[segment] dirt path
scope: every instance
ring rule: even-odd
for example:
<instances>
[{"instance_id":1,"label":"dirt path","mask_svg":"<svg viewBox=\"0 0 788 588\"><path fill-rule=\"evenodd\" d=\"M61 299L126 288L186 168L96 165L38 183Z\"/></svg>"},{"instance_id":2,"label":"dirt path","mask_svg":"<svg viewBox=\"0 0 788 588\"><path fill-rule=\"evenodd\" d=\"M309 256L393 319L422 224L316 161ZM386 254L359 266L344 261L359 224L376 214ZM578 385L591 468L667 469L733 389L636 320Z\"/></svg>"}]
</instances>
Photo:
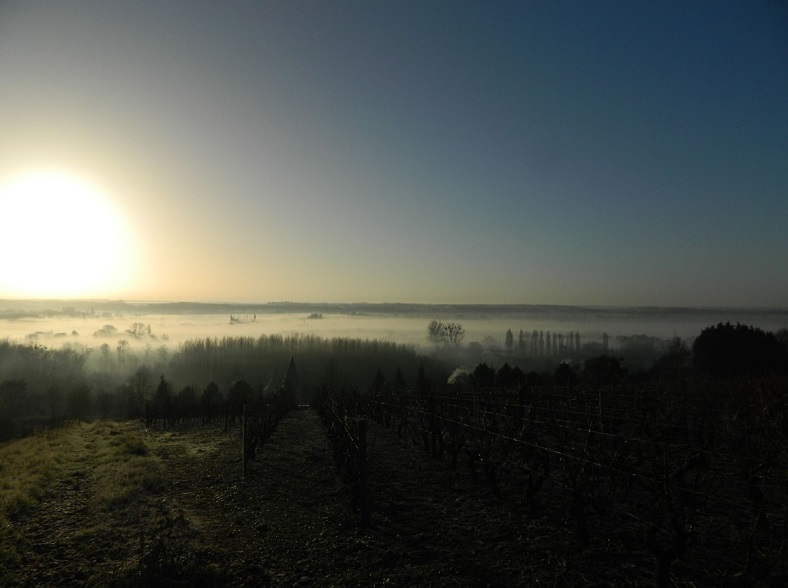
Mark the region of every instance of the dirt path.
<instances>
[{"instance_id":1,"label":"dirt path","mask_svg":"<svg viewBox=\"0 0 788 588\"><path fill-rule=\"evenodd\" d=\"M239 461L240 446L235 436L226 436L219 442L204 439L203 443L181 442L177 433L163 438L157 450L168 470L172 472L166 499L173 509L181 511L199 535L199 542L214 564L225 568L232 583L240 585L313 585L317 583L331 582L330 578L344 575L343 563L346 552L352 551L356 538L347 492L338 478L322 424L312 410L295 410L282 420L276 431L249 465L246 478L241 481Z\"/></svg>"},{"instance_id":2,"label":"dirt path","mask_svg":"<svg viewBox=\"0 0 788 588\"><path fill-rule=\"evenodd\" d=\"M273 583L285 585L334 583L355 573L348 565L348 557L360 546L346 488L339 480L324 428L317 415L312 410L296 410L281 422L277 430L252 463L242 489L252 504L255 515L254 530L262 538L258 556L269 571Z\"/></svg>"}]
</instances>

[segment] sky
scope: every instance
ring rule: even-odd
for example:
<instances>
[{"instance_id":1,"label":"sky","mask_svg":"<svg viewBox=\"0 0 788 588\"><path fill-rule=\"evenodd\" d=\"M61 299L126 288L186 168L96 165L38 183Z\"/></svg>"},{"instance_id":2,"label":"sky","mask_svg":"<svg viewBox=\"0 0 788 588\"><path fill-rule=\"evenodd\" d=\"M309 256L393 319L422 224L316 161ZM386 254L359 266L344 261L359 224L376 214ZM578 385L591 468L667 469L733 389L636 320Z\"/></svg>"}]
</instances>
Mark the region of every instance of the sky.
<instances>
[{"instance_id":1,"label":"sky","mask_svg":"<svg viewBox=\"0 0 788 588\"><path fill-rule=\"evenodd\" d=\"M781 1L542 2L320 1L226 2L137 0L133 2L0 0L0 189L0 297L60 297L243 302L287 301L788 307L788 7ZM20 178L49 177L29 190L18 189Z\"/></svg>"}]
</instances>

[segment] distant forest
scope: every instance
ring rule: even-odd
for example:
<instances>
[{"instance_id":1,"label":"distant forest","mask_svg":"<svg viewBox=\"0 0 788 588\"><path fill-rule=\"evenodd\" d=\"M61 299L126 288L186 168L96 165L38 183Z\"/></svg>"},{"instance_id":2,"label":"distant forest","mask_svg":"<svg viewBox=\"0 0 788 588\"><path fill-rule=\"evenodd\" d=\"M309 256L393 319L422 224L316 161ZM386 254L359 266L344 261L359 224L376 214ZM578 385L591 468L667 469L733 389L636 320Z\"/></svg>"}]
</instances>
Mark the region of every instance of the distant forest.
<instances>
[{"instance_id":1,"label":"distant forest","mask_svg":"<svg viewBox=\"0 0 788 588\"><path fill-rule=\"evenodd\" d=\"M788 372L788 331L782 330L775 334L739 324L721 323L703 330L690 346L680 339L666 340L643 336L584 342L578 333L505 332L503 347L491 349L462 344L462 324L433 322L425 327L425 337L434 344L429 353L418 352L414 347L386 341L343 338L327 339L311 335L207 338L187 341L171 351L167 346L132 346L126 338L91 348L67 342L59 349L0 341L0 441L73 419L143 417L150 402L172 402L192 418L220 406L239 382L260 394L272 393L281 386L292 359L300 380L299 402L308 404L320 388L368 391L371 387L422 393L458 387L620 386L627 384L662 381L679 382L701 379L785 377ZM127 332L132 340L145 337L145 329L136 322Z\"/></svg>"},{"instance_id":2,"label":"distant forest","mask_svg":"<svg viewBox=\"0 0 788 588\"><path fill-rule=\"evenodd\" d=\"M420 373L438 381L447 379L449 373L439 361L418 355L413 347L383 341L338 338L328 339L306 335L290 336L264 335L257 338L233 337L197 339L185 342L172 352L164 344L157 348L132 346L127 339L119 339L113 348L106 342L96 349L68 343L58 349L0 341L0 437L5 439L29 433L38 428L55 424L67 419L106 418L138 418L144 415L146 405L162 392L182 399L181 406L196 409L201 401L217 401L208 397L216 390L224 400L232 386L241 381L260 391L275 390L284 379L290 360L294 359L304 391L329 382L332 386L360 387L373 380L379 371L403 383L414 382Z\"/></svg>"}]
</instances>

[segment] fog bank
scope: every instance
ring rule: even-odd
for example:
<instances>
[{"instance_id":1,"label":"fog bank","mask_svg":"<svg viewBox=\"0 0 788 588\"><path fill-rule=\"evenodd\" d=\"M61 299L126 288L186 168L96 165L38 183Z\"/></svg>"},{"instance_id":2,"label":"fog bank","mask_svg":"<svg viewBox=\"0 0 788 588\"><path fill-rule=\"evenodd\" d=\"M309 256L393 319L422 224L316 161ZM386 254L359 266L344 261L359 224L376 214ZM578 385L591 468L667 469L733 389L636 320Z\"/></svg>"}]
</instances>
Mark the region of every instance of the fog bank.
<instances>
[{"instance_id":1,"label":"fog bank","mask_svg":"<svg viewBox=\"0 0 788 588\"><path fill-rule=\"evenodd\" d=\"M486 347L503 346L506 331L511 329L516 340L521 329L527 337L535 330L555 333L579 333L584 343L599 340L607 333L613 346L617 337L643 334L656 337L693 339L704 328L720 322L739 322L772 331L788 327L788 309L715 309L639 308L485 305L430 305L370 304L324 305L285 303L254 305L173 303L132 303L103 301L64 303L41 301L0 301L0 339L51 346L73 343L92 348L126 339L132 345L175 348L184 341L197 338L250 337L277 334L284 335L309 334L327 338L341 337L390 341L428 349L426 326L432 319L460 322L467 332L463 343L480 342Z\"/></svg>"}]
</instances>

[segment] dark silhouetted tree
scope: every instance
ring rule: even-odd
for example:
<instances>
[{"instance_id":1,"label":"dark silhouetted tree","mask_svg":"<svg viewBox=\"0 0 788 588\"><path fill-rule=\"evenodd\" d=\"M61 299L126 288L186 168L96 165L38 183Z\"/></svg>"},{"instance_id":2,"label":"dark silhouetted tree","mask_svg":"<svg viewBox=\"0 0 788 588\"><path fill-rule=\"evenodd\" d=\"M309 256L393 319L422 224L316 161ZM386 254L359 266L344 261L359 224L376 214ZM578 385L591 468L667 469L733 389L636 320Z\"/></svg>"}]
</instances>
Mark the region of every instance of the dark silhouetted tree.
<instances>
[{"instance_id":1,"label":"dark silhouetted tree","mask_svg":"<svg viewBox=\"0 0 788 588\"><path fill-rule=\"evenodd\" d=\"M515 388L518 384L518 375L512 367L508 363L504 363L502 367L497 372L495 378L495 385L504 388Z\"/></svg>"},{"instance_id":2,"label":"dark silhouetted tree","mask_svg":"<svg viewBox=\"0 0 788 588\"><path fill-rule=\"evenodd\" d=\"M419 366L418 370L417 379L417 387L420 393L424 393L428 392L430 387L430 381L427 377L423 362Z\"/></svg>"},{"instance_id":3,"label":"dark silhouetted tree","mask_svg":"<svg viewBox=\"0 0 788 588\"><path fill-rule=\"evenodd\" d=\"M145 405L149 400L149 395L152 384L152 376L150 370L145 365L136 370L129 380L127 385L129 392L127 407L128 416L133 417L142 415Z\"/></svg>"},{"instance_id":4,"label":"dark silhouetted tree","mask_svg":"<svg viewBox=\"0 0 788 588\"><path fill-rule=\"evenodd\" d=\"M495 369L489 366L485 363L479 363L476 367L470 377L472 384L479 387L492 387L495 382Z\"/></svg>"},{"instance_id":5,"label":"dark silhouetted tree","mask_svg":"<svg viewBox=\"0 0 788 588\"><path fill-rule=\"evenodd\" d=\"M507 329L505 336L505 346L508 351L510 351L513 349L514 341L513 333L512 333L511 329Z\"/></svg>"},{"instance_id":6,"label":"dark silhouetted tree","mask_svg":"<svg viewBox=\"0 0 788 588\"><path fill-rule=\"evenodd\" d=\"M197 392L193 386L187 385L177 394L177 402L179 414L179 418L186 419L196 418L198 411L198 401Z\"/></svg>"},{"instance_id":7,"label":"dark silhouetted tree","mask_svg":"<svg viewBox=\"0 0 788 588\"><path fill-rule=\"evenodd\" d=\"M556 384L562 386L567 386L572 385L576 382L577 378L572 366L565 362L561 362L557 367L552 378Z\"/></svg>"},{"instance_id":8,"label":"dark silhouetted tree","mask_svg":"<svg viewBox=\"0 0 788 588\"><path fill-rule=\"evenodd\" d=\"M782 328L775 333L775 337L779 344L783 347L786 352L788 352L788 329Z\"/></svg>"},{"instance_id":9,"label":"dark silhouetted tree","mask_svg":"<svg viewBox=\"0 0 788 588\"><path fill-rule=\"evenodd\" d=\"M648 373L652 378L672 381L679 380L689 375L692 365L692 354L683 340L679 337L674 337L662 355L660 355Z\"/></svg>"},{"instance_id":10,"label":"dark silhouetted tree","mask_svg":"<svg viewBox=\"0 0 788 588\"><path fill-rule=\"evenodd\" d=\"M398 366L395 373L394 389L399 392L404 392L407 388L407 383L404 376L402 369Z\"/></svg>"},{"instance_id":11,"label":"dark silhouetted tree","mask_svg":"<svg viewBox=\"0 0 788 588\"><path fill-rule=\"evenodd\" d=\"M106 390L94 390L94 400L95 412L102 418L110 418L114 413L116 405L116 399L113 394L112 394Z\"/></svg>"},{"instance_id":12,"label":"dark silhouetted tree","mask_svg":"<svg viewBox=\"0 0 788 588\"><path fill-rule=\"evenodd\" d=\"M56 385L53 385L48 388L46 392L46 398L50 417L55 421L59 420L63 415L63 404L64 402L63 393L60 387Z\"/></svg>"},{"instance_id":13,"label":"dark silhouetted tree","mask_svg":"<svg viewBox=\"0 0 788 588\"><path fill-rule=\"evenodd\" d=\"M704 329L693 344L693 363L699 372L721 378L733 378L743 376L761 376L786 370L786 353L773 334L765 332L758 328L739 324L720 323L715 326Z\"/></svg>"},{"instance_id":14,"label":"dark silhouetted tree","mask_svg":"<svg viewBox=\"0 0 788 588\"><path fill-rule=\"evenodd\" d=\"M90 387L86 384L80 384L70 389L67 395L66 402L67 413L69 418L76 419L85 419L89 416L92 409L92 396Z\"/></svg>"},{"instance_id":15,"label":"dark silhouetted tree","mask_svg":"<svg viewBox=\"0 0 788 588\"><path fill-rule=\"evenodd\" d=\"M383 390L386 380L382 370L379 366L377 368L372 382L370 391L374 394L378 394Z\"/></svg>"},{"instance_id":16,"label":"dark silhouetted tree","mask_svg":"<svg viewBox=\"0 0 788 588\"><path fill-rule=\"evenodd\" d=\"M223 398L218 386L215 382L211 381L202 392L201 399L201 408L203 416L203 423L210 421L217 417L221 406L223 402Z\"/></svg>"},{"instance_id":17,"label":"dark silhouetted tree","mask_svg":"<svg viewBox=\"0 0 788 588\"><path fill-rule=\"evenodd\" d=\"M531 387L541 386L544 384L544 380L543 376L539 373L535 371L531 371L526 373L523 381L526 386Z\"/></svg>"},{"instance_id":18,"label":"dark silhouetted tree","mask_svg":"<svg viewBox=\"0 0 788 588\"><path fill-rule=\"evenodd\" d=\"M302 403L307 400L302 396L303 392L303 388L299 377L294 358L291 356L288 366L287 372L283 382L283 387L286 393L291 400L297 403Z\"/></svg>"},{"instance_id":19,"label":"dark silhouetted tree","mask_svg":"<svg viewBox=\"0 0 788 588\"><path fill-rule=\"evenodd\" d=\"M252 403L254 395L254 390L251 385L244 380L238 380L233 383L228 392L228 412L234 427L236 418L240 418L243 413L244 407Z\"/></svg>"},{"instance_id":20,"label":"dark silhouetted tree","mask_svg":"<svg viewBox=\"0 0 788 588\"><path fill-rule=\"evenodd\" d=\"M158 417L162 417L166 428L172 419L173 406L172 401L173 400L171 384L161 374L160 380L153 398L154 414Z\"/></svg>"},{"instance_id":21,"label":"dark silhouetted tree","mask_svg":"<svg viewBox=\"0 0 788 588\"><path fill-rule=\"evenodd\" d=\"M27 392L27 381L16 379L14 380L6 380L0 383L0 440L4 440L12 438L17 432L18 425L17 421L25 411L24 402Z\"/></svg>"},{"instance_id":22,"label":"dark silhouetted tree","mask_svg":"<svg viewBox=\"0 0 788 588\"><path fill-rule=\"evenodd\" d=\"M623 367L620 359L604 354L599 356L587 359L584 364L583 373L583 377L588 381L596 385L610 385L619 381L625 377L626 371Z\"/></svg>"}]
</instances>

